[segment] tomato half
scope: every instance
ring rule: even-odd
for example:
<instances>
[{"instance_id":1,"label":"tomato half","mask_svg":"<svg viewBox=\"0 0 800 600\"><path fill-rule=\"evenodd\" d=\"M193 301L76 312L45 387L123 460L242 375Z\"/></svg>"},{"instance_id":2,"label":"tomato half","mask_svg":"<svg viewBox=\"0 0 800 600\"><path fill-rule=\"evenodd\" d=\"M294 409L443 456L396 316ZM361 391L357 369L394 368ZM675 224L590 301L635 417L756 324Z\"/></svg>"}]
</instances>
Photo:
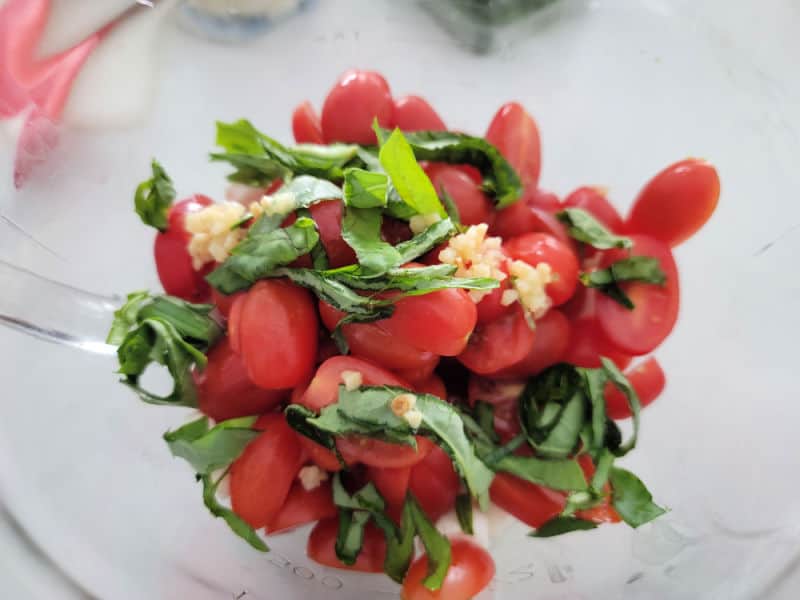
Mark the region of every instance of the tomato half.
<instances>
[{"instance_id":1,"label":"tomato half","mask_svg":"<svg viewBox=\"0 0 800 600\"><path fill-rule=\"evenodd\" d=\"M341 470L342 466L335 454L331 451L308 438L298 433L298 439L304 453L314 464L326 471L336 472Z\"/></svg>"},{"instance_id":2,"label":"tomato half","mask_svg":"<svg viewBox=\"0 0 800 600\"><path fill-rule=\"evenodd\" d=\"M443 121L433 108L424 98L414 95L408 95L394 101L394 120L395 126L406 132L421 131L425 130L430 131L445 131L446 127Z\"/></svg>"},{"instance_id":3,"label":"tomato half","mask_svg":"<svg viewBox=\"0 0 800 600\"><path fill-rule=\"evenodd\" d=\"M453 508L460 488L460 479L454 470L451 458L439 446L433 446L424 460L412 468L409 483L409 488L421 506L432 520L436 520Z\"/></svg>"},{"instance_id":4,"label":"tomato half","mask_svg":"<svg viewBox=\"0 0 800 600\"><path fill-rule=\"evenodd\" d=\"M673 247L683 242L699 230L711 217L718 203L720 191L720 181L716 169L708 162L697 159L687 159L667 167L650 180L637 197L627 217L625 224L625 231L654 237Z\"/></svg>"},{"instance_id":5,"label":"tomato half","mask_svg":"<svg viewBox=\"0 0 800 600\"><path fill-rule=\"evenodd\" d=\"M294 431L290 428L282 414L270 414L260 418L254 427L264 431L245 448L244 452L233 462L230 472L230 482L231 500L234 512L254 528L264 527L273 520L286 499L290 489L303 463L302 453Z\"/></svg>"},{"instance_id":6,"label":"tomato half","mask_svg":"<svg viewBox=\"0 0 800 600\"><path fill-rule=\"evenodd\" d=\"M413 466L424 460L435 446L429 439L416 435L417 449L404 445L386 442L380 440L358 436L349 436L336 439L337 447L347 465L359 463L374 467L391 468L401 468Z\"/></svg>"},{"instance_id":7,"label":"tomato half","mask_svg":"<svg viewBox=\"0 0 800 600\"><path fill-rule=\"evenodd\" d=\"M497 377L526 377L536 375L545 369L561 361L566 354L570 340L570 333L571 327L569 321L562 312L556 309L551 309L544 317L536 321L535 339L527 356L517 363L497 373Z\"/></svg>"},{"instance_id":8,"label":"tomato half","mask_svg":"<svg viewBox=\"0 0 800 600\"><path fill-rule=\"evenodd\" d=\"M426 393L437 397L443 400L447 400L447 389L442 379L435 375L431 375L429 378L420 382L415 384L415 388L417 392Z\"/></svg>"},{"instance_id":9,"label":"tomato half","mask_svg":"<svg viewBox=\"0 0 800 600\"><path fill-rule=\"evenodd\" d=\"M394 108L390 90L386 80L377 72L352 69L345 72L330 91L323 105L321 119L322 132L326 143L339 142L348 142L369 145L377 142L372 126L374 118L384 128L391 128L394 123Z\"/></svg>"},{"instance_id":10,"label":"tomato half","mask_svg":"<svg viewBox=\"0 0 800 600\"><path fill-rule=\"evenodd\" d=\"M321 242L325 250L332 268L353 264L357 262L356 254L350 246L342 239L342 202L338 200L331 200L314 204L309 208L311 215L317 226Z\"/></svg>"},{"instance_id":11,"label":"tomato half","mask_svg":"<svg viewBox=\"0 0 800 600\"><path fill-rule=\"evenodd\" d=\"M526 383L525 379L520 378L512 380L508 379L496 379L493 377L482 377L470 373L468 385L467 398L470 406L473 406L479 401L490 404L497 407L516 403L524 388Z\"/></svg>"},{"instance_id":12,"label":"tomato half","mask_svg":"<svg viewBox=\"0 0 800 600\"><path fill-rule=\"evenodd\" d=\"M492 234L500 236L505 239L532 232L540 232L550 234L564 243L574 247L574 243L568 234L566 228L554 215L547 211L519 201L498 212L490 229Z\"/></svg>"},{"instance_id":13,"label":"tomato half","mask_svg":"<svg viewBox=\"0 0 800 600\"><path fill-rule=\"evenodd\" d=\"M507 473L497 473L490 488L490 495L492 502L521 521L535 529L561 513L565 505L565 499L563 495L555 491L534 484Z\"/></svg>"},{"instance_id":14,"label":"tomato half","mask_svg":"<svg viewBox=\"0 0 800 600\"><path fill-rule=\"evenodd\" d=\"M528 324L521 306L517 303L509 313L493 321L478 327L473 333L466 348L457 358L463 364L473 372L483 375L492 374L511 366L523 359L530 351L534 343L536 333Z\"/></svg>"},{"instance_id":15,"label":"tomato half","mask_svg":"<svg viewBox=\"0 0 800 600\"><path fill-rule=\"evenodd\" d=\"M412 564L404 580L401 595L401 600L468 600L476 596L489 585L495 574L495 564L490 554L483 548L463 538L451 539L451 564L440 589L435 592L428 590L422 583L428 573L427 555L423 555Z\"/></svg>"},{"instance_id":16,"label":"tomato half","mask_svg":"<svg viewBox=\"0 0 800 600\"><path fill-rule=\"evenodd\" d=\"M624 373L638 395L642 407L649 405L662 393L666 385L666 378L664 372L656 358L651 357ZM625 396L614 385L608 384L605 390L606 405L608 414L612 419L625 419L632 415Z\"/></svg>"},{"instance_id":17,"label":"tomato half","mask_svg":"<svg viewBox=\"0 0 800 600\"><path fill-rule=\"evenodd\" d=\"M224 295L212 287L211 290L211 301L217 308L224 317L228 318L232 309L234 303L237 298L245 295L245 292L240 292L229 295Z\"/></svg>"},{"instance_id":18,"label":"tomato half","mask_svg":"<svg viewBox=\"0 0 800 600\"><path fill-rule=\"evenodd\" d=\"M601 331L597 320L592 317L586 317L571 321L571 329L570 340L563 361L577 366L589 368L597 368L601 366L600 356L608 357L621 369L626 367L631 361L631 356L621 351L613 345L609 343Z\"/></svg>"},{"instance_id":19,"label":"tomato half","mask_svg":"<svg viewBox=\"0 0 800 600\"><path fill-rule=\"evenodd\" d=\"M398 516L404 504L408 489L411 471L411 467L392 468L368 467L367 471L369 479L373 482L383 498L386 502L389 509L395 516Z\"/></svg>"},{"instance_id":20,"label":"tomato half","mask_svg":"<svg viewBox=\"0 0 800 600\"><path fill-rule=\"evenodd\" d=\"M534 190L527 190L523 195L520 201L522 201L533 208L540 209L552 214L557 212L562 209L562 203L558 196L554 193L539 189Z\"/></svg>"},{"instance_id":21,"label":"tomato half","mask_svg":"<svg viewBox=\"0 0 800 600\"><path fill-rule=\"evenodd\" d=\"M330 482L324 482L313 490L307 491L299 481L294 481L285 502L271 521L266 527L266 534L272 534L281 533L309 523L336 516L338 510L333 503Z\"/></svg>"},{"instance_id":22,"label":"tomato half","mask_svg":"<svg viewBox=\"0 0 800 600\"><path fill-rule=\"evenodd\" d=\"M525 189L535 189L538 184L541 166L541 159L540 138L538 128L534 120L518 102L509 102L501 107L492 119L485 137L491 143L496 146L503 155L516 170L519 174Z\"/></svg>"},{"instance_id":23,"label":"tomato half","mask_svg":"<svg viewBox=\"0 0 800 600\"><path fill-rule=\"evenodd\" d=\"M324 144L320 118L309 101L305 101L296 107L292 116L292 130L296 143Z\"/></svg>"},{"instance_id":24,"label":"tomato half","mask_svg":"<svg viewBox=\"0 0 800 600\"><path fill-rule=\"evenodd\" d=\"M549 264L552 270L553 281L546 286L546 292L555 306L561 305L572 296L578 283L579 262L576 256L569 245L562 242L554 236L544 233L530 233L512 238L504 244L505 251L512 259L521 260L532 266L536 266L543 262Z\"/></svg>"},{"instance_id":25,"label":"tomato half","mask_svg":"<svg viewBox=\"0 0 800 600\"><path fill-rule=\"evenodd\" d=\"M413 369L395 369L394 371L399 377L413 385L426 381L432 376L439 363L438 357L436 362Z\"/></svg>"},{"instance_id":26,"label":"tomato half","mask_svg":"<svg viewBox=\"0 0 800 600\"><path fill-rule=\"evenodd\" d=\"M617 233L622 231L623 227L622 219L617 211L611 203L607 199L603 189L595 187L584 186L577 189L570 194L564 201L564 208L579 208L587 211L610 230Z\"/></svg>"},{"instance_id":27,"label":"tomato half","mask_svg":"<svg viewBox=\"0 0 800 600\"><path fill-rule=\"evenodd\" d=\"M494 216L494 208L493 204L471 177L459 167L441 163L430 163L425 170L439 194L446 193L452 199L458 210L461 223L465 225L476 225L482 223L489 223Z\"/></svg>"},{"instance_id":28,"label":"tomato half","mask_svg":"<svg viewBox=\"0 0 800 600\"><path fill-rule=\"evenodd\" d=\"M371 522L366 525L362 549L354 565L346 565L337 558L335 548L339 525L339 518L330 518L318 522L309 535L307 546L307 554L310 559L322 565L339 569L371 573L382 573L386 552L385 535Z\"/></svg>"}]
</instances>

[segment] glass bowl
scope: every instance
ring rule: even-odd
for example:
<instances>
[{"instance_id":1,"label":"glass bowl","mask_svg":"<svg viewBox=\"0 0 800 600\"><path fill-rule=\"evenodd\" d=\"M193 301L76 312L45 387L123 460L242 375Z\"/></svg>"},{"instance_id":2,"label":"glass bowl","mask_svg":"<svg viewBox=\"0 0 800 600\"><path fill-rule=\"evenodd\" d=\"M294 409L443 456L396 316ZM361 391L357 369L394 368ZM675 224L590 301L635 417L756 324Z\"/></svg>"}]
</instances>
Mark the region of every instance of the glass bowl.
<instances>
[{"instance_id":1,"label":"glass bowl","mask_svg":"<svg viewBox=\"0 0 800 600\"><path fill-rule=\"evenodd\" d=\"M658 354L670 381L664 395L644 413L641 446L627 461L671 513L636 531L620 526L548 540L533 540L515 525L494 540L498 572L487 599L687 599L796 598L800 505L796 475L800 457L793 444L800 406L795 397L795 336L800 329L796 259L800 246L797 157L800 150L800 80L796 75L798 7L790 0L751 4L717 0L671 1L563 0L507 28L486 54L472 54L414 2L365 1L320 2L246 46L214 45L168 23L137 46L109 39L119 53L87 65L87 72L108 69L106 85L93 88L82 74L66 112L59 145L19 191L12 188L9 161L3 161L0 211L38 241L7 226L0 234L0 258L103 295L159 286L151 256L152 234L132 212L132 193L154 155L169 169L180 195L199 192L222 198L225 167L207 163L216 119L248 118L280 139L289 141L291 108L306 98L319 106L333 80L348 67L376 68L387 76L394 92L425 94L453 129L482 133L499 104L518 99L536 116L543 138L543 187L563 195L583 184L606 185L619 209L626 209L643 183L664 166L688 155L709 158L719 169L724 189L717 213L700 235L678 248L683 304L678 326ZM369 599L396 596L397 588L382 576L355 575L318 566L304 556L305 530L272 539L270 555L255 553L206 512L189 467L170 456L160 434L189 418L183 411L144 406L116 381L114 359L54 345L3 328L0 332L0 379L4 384L0 423L0 498L25 534L75 586L29 571L50 592L26 597L93 597L118 600L151 599L288 598ZM21 299L46 310L55 299L38 293ZM9 157L9 136L2 137L4 158Z\"/></svg>"}]
</instances>

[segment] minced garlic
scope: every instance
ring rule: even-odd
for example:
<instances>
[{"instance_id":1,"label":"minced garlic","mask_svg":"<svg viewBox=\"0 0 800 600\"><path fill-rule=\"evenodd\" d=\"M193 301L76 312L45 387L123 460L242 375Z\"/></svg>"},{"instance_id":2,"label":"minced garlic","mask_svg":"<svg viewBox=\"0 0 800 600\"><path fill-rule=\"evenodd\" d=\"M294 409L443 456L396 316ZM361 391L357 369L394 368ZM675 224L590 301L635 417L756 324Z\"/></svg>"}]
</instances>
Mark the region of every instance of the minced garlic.
<instances>
[{"instance_id":1,"label":"minced garlic","mask_svg":"<svg viewBox=\"0 0 800 600\"><path fill-rule=\"evenodd\" d=\"M345 370L341 374L341 379L347 391L353 391L358 389L363 383L363 378L362 373L357 371Z\"/></svg>"},{"instance_id":2,"label":"minced garlic","mask_svg":"<svg viewBox=\"0 0 800 600\"><path fill-rule=\"evenodd\" d=\"M441 220L441 216L437 213L431 213L423 215L420 214L412 216L409 221L409 227L414 235L420 234L434 224Z\"/></svg>"},{"instance_id":3,"label":"minced garlic","mask_svg":"<svg viewBox=\"0 0 800 600\"><path fill-rule=\"evenodd\" d=\"M390 406L393 413L397 416L404 419L413 429L419 428L422 422L423 415L416 407L417 398L414 394L408 393L403 393L394 397L391 401Z\"/></svg>"},{"instance_id":4,"label":"minced garlic","mask_svg":"<svg viewBox=\"0 0 800 600\"><path fill-rule=\"evenodd\" d=\"M534 267L522 260L515 260L509 263L509 272L512 278L511 283L517 298L513 298L513 295L504 293L501 302L507 305L518 299L524 308L536 319L541 318L549 309L552 305L552 301L546 292L546 286L553 281L553 273L549 264L543 262Z\"/></svg>"},{"instance_id":5,"label":"minced garlic","mask_svg":"<svg viewBox=\"0 0 800 600\"><path fill-rule=\"evenodd\" d=\"M298 473L298 477L304 490L311 491L319 487L324 481L328 480L328 473L314 465L302 467Z\"/></svg>"},{"instance_id":6,"label":"minced garlic","mask_svg":"<svg viewBox=\"0 0 800 600\"><path fill-rule=\"evenodd\" d=\"M488 224L482 223L478 225L470 226L467 231L450 239L448 246L439 253L439 260L443 263L457 266L455 276L463 278L479 277L484 278L493 278L501 282L508 276L501 267L506 258L502 250L502 239L498 237L487 237ZM492 291L490 290L470 290L469 295L476 304Z\"/></svg>"}]
</instances>

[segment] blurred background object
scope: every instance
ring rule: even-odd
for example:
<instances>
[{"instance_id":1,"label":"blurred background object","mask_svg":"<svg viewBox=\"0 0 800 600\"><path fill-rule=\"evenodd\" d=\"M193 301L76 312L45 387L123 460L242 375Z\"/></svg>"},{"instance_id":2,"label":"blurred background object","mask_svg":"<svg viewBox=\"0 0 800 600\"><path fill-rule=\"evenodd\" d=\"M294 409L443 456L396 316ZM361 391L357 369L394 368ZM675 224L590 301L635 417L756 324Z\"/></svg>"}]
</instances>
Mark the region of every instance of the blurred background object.
<instances>
[{"instance_id":1,"label":"blurred background object","mask_svg":"<svg viewBox=\"0 0 800 600\"><path fill-rule=\"evenodd\" d=\"M247 41L260 35L282 21L306 8L313 0L184 0L179 9L179 22L186 29L216 42L231 43Z\"/></svg>"}]
</instances>

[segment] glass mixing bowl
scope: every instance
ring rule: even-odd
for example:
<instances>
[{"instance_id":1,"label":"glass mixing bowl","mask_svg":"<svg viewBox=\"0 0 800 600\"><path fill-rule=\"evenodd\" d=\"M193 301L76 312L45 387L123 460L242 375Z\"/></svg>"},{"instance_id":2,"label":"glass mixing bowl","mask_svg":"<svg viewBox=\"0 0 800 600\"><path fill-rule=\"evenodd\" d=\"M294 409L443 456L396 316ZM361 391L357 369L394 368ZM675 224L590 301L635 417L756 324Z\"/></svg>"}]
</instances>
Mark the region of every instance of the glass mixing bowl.
<instances>
[{"instance_id":1,"label":"glass mixing bowl","mask_svg":"<svg viewBox=\"0 0 800 600\"><path fill-rule=\"evenodd\" d=\"M724 189L716 215L699 236L678 248L683 304L679 325L658 355L669 377L666 393L644 414L641 446L627 461L671 513L636 532L620 525L548 540L531 540L522 526L509 529L493 542L498 576L486 598L555 600L624 599L693 600L796 597L800 515L795 441L800 405L795 398L795 337L800 329L796 259L800 246L800 173L800 86L796 66L800 10L793 0L758 3L717 0L561 0L524 22L503 26L488 54L472 54L414 2L354 1L320 2L247 46L218 46L169 25L139 50L153 73L127 55L119 59L105 87L90 95L80 78L74 94L85 102L82 120L70 106L57 149L20 190L12 190L5 162L0 197L1 212L36 238L38 244L10 227L0 230L0 259L105 295L159 286L151 255L152 234L132 212L132 192L154 155L167 166L181 195L198 191L222 198L225 167L208 163L215 121L247 117L280 139L290 140L290 110L307 98L318 106L337 75L352 66L381 70L396 93L425 94L453 129L482 133L498 105L513 98L524 103L537 118L543 137L543 186L563 195L582 184L606 185L619 208L626 209L643 183L665 165L689 155L706 157L718 166ZM304 556L305 530L272 539L270 555L257 554L206 512L189 467L171 456L159 436L188 417L180 411L142 405L117 381L113 357L89 354L4 329L0 331L0 499L35 545L90 597L106 599L370 599L396 596L397 588L384 577L356 575L320 567ZM102 110L151 85L158 83L144 116L131 109L115 121ZM0 294L48 312L58 299L22 286L5 287ZM31 597L82 597L67 585Z\"/></svg>"}]
</instances>

